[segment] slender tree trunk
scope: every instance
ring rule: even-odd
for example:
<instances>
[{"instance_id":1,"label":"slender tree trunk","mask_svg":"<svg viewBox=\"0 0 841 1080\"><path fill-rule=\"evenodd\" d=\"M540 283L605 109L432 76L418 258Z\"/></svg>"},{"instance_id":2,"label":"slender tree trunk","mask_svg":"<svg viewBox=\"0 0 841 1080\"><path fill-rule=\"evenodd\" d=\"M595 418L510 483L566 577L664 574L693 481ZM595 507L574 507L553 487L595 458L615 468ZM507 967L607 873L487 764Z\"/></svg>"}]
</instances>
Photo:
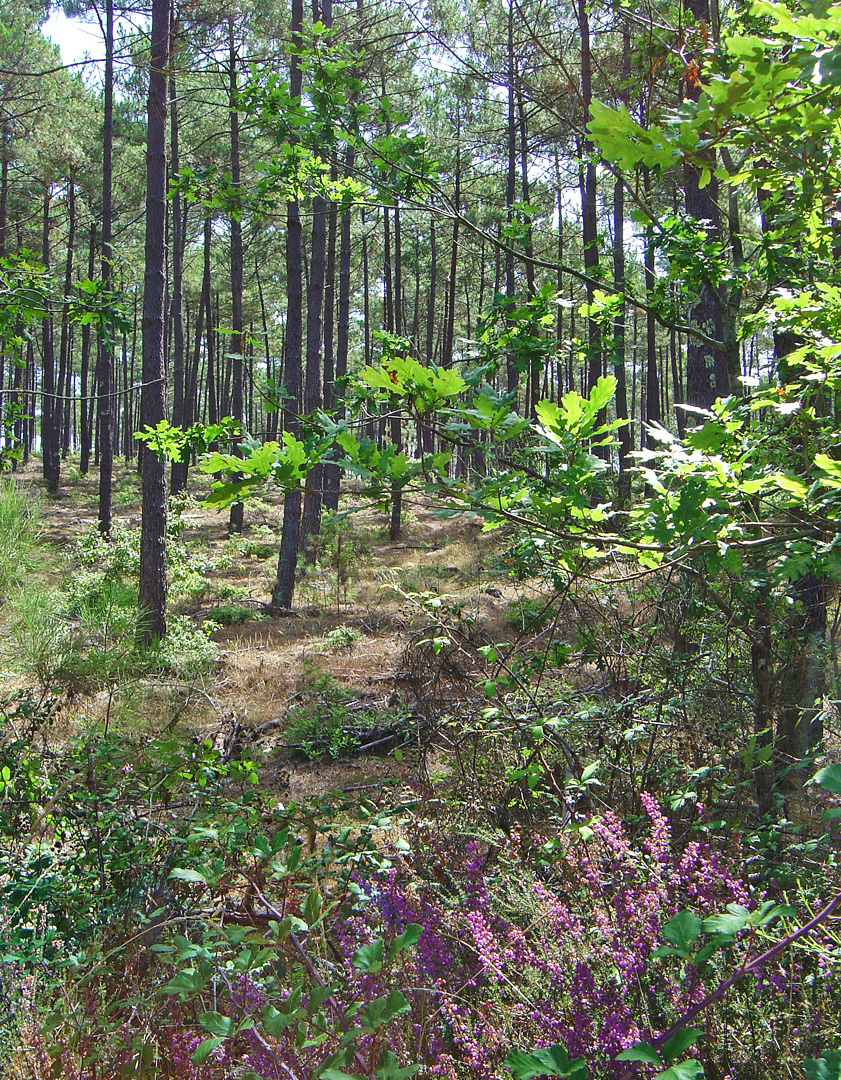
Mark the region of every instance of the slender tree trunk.
<instances>
[{"instance_id":1,"label":"slender tree trunk","mask_svg":"<svg viewBox=\"0 0 841 1080\"><path fill-rule=\"evenodd\" d=\"M556 146L555 151L555 167L557 190L557 197L556 210L558 217L558 241L557 252L558 266L556 284L558 294L562 296L563 288L563 274L562 269L564 257L563 189L562 189L559 153ZM556 331L557 381L557 400L560 401L564 388L564 365L562 357L564 334L564 327L563 304L558 304Z\"/></svg>"},{"instance_id":2,"label":"slender tree trunk","mask_svg":"<svg viewBox=\"0 0 841 1080\"><path fill-rule=\"evenodd\" d=\"M337 390L333 390L332 403L336 419L343 419L345 415L344 396L344 381L346 377L349 347L350 308L351 244L351 211L347 208L341 218L340 227L338 314L337 331L337 346L335 368L335 379ZM326 476L325 507L333 513L338 509L340 482L340 470L337 464L327 466ZM345 172L350 176L355 162L355 149L350 145L346 152Z\"/></svg>"},{"instance_id":3,"label":"slender tree trunk","mask_svg":"<svg viewBox=\"0 0 841 1080\"><path fill-rule=\"evenodd\" d=\"M616 395L616 407L617 419L628 420L626 380L625 334L626 326L626 307L624 299L625 281L624 214L624 184L622 176L618 176L614 188L613 218L614 222L613 253L614 287L622 299L617 309L613 327L614 353L614 372L617 384ZM626 423L619 431L619 503L624 504L629 497L631 484L628 455L632 450L630 425ZM627 109L629 102L629 84L631 73L630 29L627 20L623 26L623 84L622 97Z\"/></svg>"},{"instance_id":4,"label":"slender tree trunk","mask_svg":"<svg viewBox=\"0 0 841 1080\"><path fill-rule=\"evenodd\" d=\"M70 309L73 275L73 258L76 229L75 176L71 169L68 184L68 238L65 268L64 291L65 300L62 311L58 392L58 399L56 413L55 435L66 458L69 447L69 415L65 406L70 398L71 383L70 366ZM55 446L55 454L59 453L59 446Z\"/></svg>"},{"instance_id":5,"label":"slender tree trunk","mask_svg":"<svg viewBox=\"0 0 841 1080\"><path fill-rule=\"evenodd\" d=\"M303 285L300 207L297 200L287 202L286 270L287 274L287 306L285 382L288 394L294 395L285 412L284 429L297 438L299 430L301 358L302 349ZM271 604L274 611L291 608L295 581L301 517L301 494L299 488L287 492L284 501L283 523L276 581ZM303 27L303 0L291 0L291 28L293 48L297 51L301 48ZM294 102L301 97L302 75L297 55L290 56L290 94Z\"/></svg>"},{"instance_id":6,"label":"slender tree trunk","mask_svg":"<svg viewBox=\"0 0 841 1080\"><path fill-rule=\"evenodd\" d=\"M322 196L313 198L313 215L311 235L311 257L307 296L307 322L306 371L304 393L304 413L310 416L322 407L322 345L327 219L329 204ZM317 542L320 531L323 473L323 466L319 464L310 469L305 486L300 543L300 552L309 564L315 561L317 550Z\"/></svg>"},{"instance_id":7,"label":"slender tree trunk","mask_svg":"<svg viewBox=\"0 0 841 1080\"><path fill-rule=\"evenodd\" d=\"M448 286L447 315L444 337L442 367L451 367L453 360L454 348L455 315L458 263L459 237L459 215L461 200L461 149L457 142L456 153L454 197L454 205L456 209L456 215L453 222L453 226ZM460 140L460 121L457 126L457 140Z\"/></svg>"},{"instance_id":8,"label":"slender tree trunk","mask_svg":"<svg viewBox=\"0 0 841 1080\"><path fill-rule=\"evenodd\" d=\"M726 357L722 349L715 348L694 336L690 336L687 343L686 400L690 404L708 409L717 396L726 396L730 392ZM714 175L715 165L715 153L711 150L700 153L708 162L712 175L706 187L701 188L701 167L687 161L684 166L685 213L704 225L709 242L719 241L721 234L718 204L718 181ZM707 281L700 284L688 321L696 328L718 341L723 341L722 300ZM699 23L710 23L709 0L686 0L686 5ZM702 87L700 79L697 75L686 83L686 95L696 103L700 98Z\"/></svg>"},{"instance_id":9,"label":"slender tree trunk","mask_svg":"<svg viewBox=\"0 0 841 1080\"><path fill-rule=\"evenodd\" d=\"M172 421L174 426L183 427L185 423L185 360L183 302L183 256L185 244L186 215L182 216L182 202L180 193L177 189L172 197L172 214L173 230L172 263L173 277L170 315L173 331L173 365L172 374L173 396ZM173 181L177 183L180 171L179 138L179 120L175 74L171 71L169 77L170 121L170 170ZM186 480L186 471L180 462L173 461L171 465L170 488L171 495L177 495L182 489ZM171 55L177 51L178 25L173 4L170 15L172 36Z\"/></svg>"},{"instance_id":10,"label":"slender tree trunk","mask_svg":"<svg viewBox=\"0 0 841 1080\"><path fill-rule=\"evenodd\" d=\"M331 201L329 205L324 297L323 336L323 407L328 414L333 410L334 396L335 364L335 329L337 220L338 216L335 204ZM331 161L331 180L335 183L338 179L338 171L334 154Z\"/></svg>"},{"instance_id":11,"label":"slender tree trunk","mask_svg":"<svg viewBox=\"0 0 841 1080\"><path fill-rule=\"evenodd\" d=\"M516 187L516 153L517 135L515 117L515 66L513 36L514 10L514 0L509 0L507 26L508 97L507 120L507 149L506 220L509 227L513 224ZM510 238L506 241L505 262L505 273L506 295L509 311L513 311L515 304L515 282L514 259L512 244ZM519 386L519 375L514 354L509 352L506 362L506 386L508 394L516 394Z\"/></svg>"},{"instance_id":12,"label":"slender tree trunk","mask_svg":"<svg viewBox=\"0 0 841 1080\"><path fill-rule=\"evenodd\" d=\"M307 348L304 411L310 416L323 406L322 365L325 361L323 345L328 220L331 208L329 203L321 194L313 198L313 213L311 237L312 256L307 296ZM302 517L302 527L300 539L301 551L308 563L314 562L317 554L317 541L320 534L324 477L324 466L319 463L310 469L306 481ZM332 0L321 0L321 20L326 28L333 27ZM313 15L315 19L318 4L314 0ZM330 317L332 337L332 313Z\"/></svg>"},{"instance_id":13,"label":"slender tree trunk","mask_svg":"<svg viewBox=\"0 0 841 1080\"><path fill-rule=\"evenodd\" d=\"M0 258L5 257L6 253L8 218L8 187L10 130L7 123L0 134Z\"/></svg>"},{"instance_id":14,"label":"slender tree trunk","mask_svg":"<svg viewBox=\"0 0 841 1080\"><path fill-rule=\"evenodd\" d=\"M168 62L170 0L152 0L151 50L147 118L146 233L142 352L141 428L154 427L165 418L164 365L166 188L167 184L166 137L167 91L165 70ZM167 564L166 541L167 491L164 461L148 449L143 456L141 541L138 639L147 644L164 637L166 632L166 578Z\"/></svg>"},{"instance_id":15,"label":"slender tree trunk","mask_svg":"<svg viewBox=\"0 0 841 1080\"><path fill-rule=\"evenodd\" d=\"M242 226L238 214L233 214L230 220L231 242L231 281L233 334L231 339L233 352L231 357L232 373L231 416L242 425L244 418L243 399L244 336L243 313L243 253ZM228 18L229 39L229 70L231 170L232 184L235 193L234 197L239 206L241 181L239 115L236 103L238 90L237 65L233 17ZM239 533L243 527L244 504L236 501L230 508L229 533ZM238 457L242 454L236 445L234 451Z\"/></svg>"},{"instance_id":16,"label":"slender tree trunk","mask_svg":"<svg viewBox=\"0 0 841 1080\"><path fill-rule=\"evenodd\" d=\"M587 138L582 146L586 160L580 174L582 209L583 254L584 268L587 275L586 289L587 301L590 305L594 302L595 282L598 276L599 261L597 207L597 178L595 164L592 159L593 145ZM592 63L589 18L585 0L578 0L578 20L581 42L581 95L585 113L585 122L589 122L592 97ZM591 392L602 372L602 347L600 326L596 318L588 317L588 334L589 350L587 388Z\"/></svg>"},{"instance_id":17,"label":"slender tree trunk","mask_svg":"<svg viewBox=\"0 0 841 1080\"><path fill-rule=\"evenodd\" d=\"M400 338L403 333L403 323L402 310L403 306L402 287L402 254L401 231L399 203L394 207L394 332ZM390 524L389 532L391 543L400 538L401 530L402 504L402 487L395 482L392 486ZM399 409L395 408L392 413L390 437L398 452L402 450L402 419Z\"/></svg>"},{"instance_id":18,"label":"slender tree trunk","mask_svg":"<svg viewBox=\"0 0 841 1080\"><path fill-rule=\"evenodd\" d=\"M517 84L517 105L520 146L521 181L522 200L525 206L530 205L530 185L528 173L528 134L527 121L521 83ZM535 295L535 276L533 260L534 254L531 215L526 212L525 219L526 224L525 243L525 266L527 289L530 298ZM531 360L528 375L529 392L528 397L529 416L534 417L540 393L541 356L536 353ZM541 336L536 325L533 331L536 337Z\"/></svg>"},{"instance_id":19,"label":"slender tree trunk","mask_svg":"<svg viewBox=\"0 0 841 1080\"><path fill-rule=\"evenodd\" d=\"M436 313L437 275L437 250L434 218L430 223L430 277L427 307L426 330L426 344L425 348L427 365L432 365L434 358L434 337ZM434 440L432 428L424 422L421 429L421 439L423 454L434 453Z\"/></svg>"},{"instance_id":20,"label":"slender tree trunk","mask_svg":"<svg viewBox=\"0 0 841 1080\"><path fill-rule=\"evenodd\" d=\"M655 303L654 290L656 282L655 270L654 225L649 225L646 230L646 239L644 259L646 295L648 307L646 318L646 343L647 353L646 376L646 408L645 419L648 424L661 422L660 399L660 390L658 374L656 344L656 324L653 312ZM646 198L650 200L650 174L647 168L643 168L643 178ZM650 447L656 444L647 433L646 444Z\"/></svg>"},{"instance_id":21,"label":"slender tree trunk","mask_svg":"<svg viewBox=\"0 0 841 1080\"><path fill-rule=\"evenodd\" d=\"M61 412L56 395L55 368L53 342L53 323L52 316L42 319L42 358L43 372L41 402L41 442L43 475L50 494L57 494L59 486L60 468L58 449L59 429ZM42 254L43 265L48 271L50 266L50 224L51 188L49 183L45 183L43 209Z\"/></svg>"},{"instance_id":22,"label":"slender tree trunk","mask_svg":"<svg viewBox=\"0 0 841 1080\"><path fill-rule=\"evenodd\" d=\"M104 101L102 214L102 283L104 288L110 288L113 276L112 223L113 152L114 30L114 13L113 0L105 0L105 78ZM112 524L112 499L113 453L111 422L113 379L113 357L106 344L101 339L98 344L98 424L97 447L99 455L99 499L98 524L101 535L110 539Z\"/></svg>"}]
</instances>

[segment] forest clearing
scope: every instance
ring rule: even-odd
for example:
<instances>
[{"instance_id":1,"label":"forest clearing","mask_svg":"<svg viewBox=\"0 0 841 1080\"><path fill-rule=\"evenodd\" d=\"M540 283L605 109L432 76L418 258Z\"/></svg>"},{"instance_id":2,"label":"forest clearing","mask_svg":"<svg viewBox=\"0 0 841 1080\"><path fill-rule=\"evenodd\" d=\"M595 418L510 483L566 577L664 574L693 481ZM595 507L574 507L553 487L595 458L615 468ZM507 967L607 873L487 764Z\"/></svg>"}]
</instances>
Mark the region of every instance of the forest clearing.
<instances>
[{"instance_id":1,"label":"forest clearing","mask_svg":"<svg viewBox=\"0 0 841 1080\"><path fill-rule=\"evenodd\" d=\"M818 0L638 4L373 0L230 6L167 0L121 6L107 0L0 2L0 1076L15 1080L411 1080L634 1080L841 1080L841 669L841 8Z\"/></svg>"}]
</instances>

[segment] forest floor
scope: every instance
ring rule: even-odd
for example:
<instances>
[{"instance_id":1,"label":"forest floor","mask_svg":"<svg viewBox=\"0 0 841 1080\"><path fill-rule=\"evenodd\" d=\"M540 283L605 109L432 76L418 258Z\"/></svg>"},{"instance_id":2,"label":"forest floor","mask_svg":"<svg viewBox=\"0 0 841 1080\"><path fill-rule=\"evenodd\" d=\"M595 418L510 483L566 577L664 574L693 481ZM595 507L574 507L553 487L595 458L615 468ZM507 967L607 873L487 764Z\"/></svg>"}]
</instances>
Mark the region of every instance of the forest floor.
<instances>
[{"instance_id":1,"label":"forest floor","mask_svg":"<svg viewBox=\"0 0 841 1080\"><path fill-rule=\"evenodd\" d=\"M267 609L274 580L283 514L282 497L272 492L247 502L243 535L229 537L226 513L200 505L208 489L203 477L193 473L174 550L187 567L187 587L171 591L170 615L185 618L215 646L214 663L185 679L160 674L125 676L115 685L70 691L52 735L62 740L103 719L136 739L175 729L199 738L244 739L252 744L262 784L288 800L304 801L334 790L366 791L404 779L413 747L400 765L387 738L367 754L354 745L366 727L385 733L408 717L406 745L420 687L406 650L435 622L424 600L437 604L469 645L439 671L420 674L421 683L435 682L436 692L461 698L461 709L478 711L488 701L477 687L484 664L472 644L529 643L548 631L528 629L529 621L550 596L532 584L514 582L503 536L482 531L481 521L469 516L441 520L433 503L413 501L406 506L400 541L389 542L387 517L379 510L365 508L324 529L314 565L300 564L293 613L271 618ZM79 572L78 552L97 534L98 474L93 470L83 478L72 463L66 468L59 496L51 498L45 493L38 462L31 463L15 476L39 504L43 547L34 571L43 583L63 587ZM116 467L113 504L115 536L136 536L140 526L140 488L137 470L122 463ZM31 684L31 672L21 671L7 648L3 663L6 686ZM355 506L353 493L343 496L342 511Z\"/></svg>"}]
</instances>

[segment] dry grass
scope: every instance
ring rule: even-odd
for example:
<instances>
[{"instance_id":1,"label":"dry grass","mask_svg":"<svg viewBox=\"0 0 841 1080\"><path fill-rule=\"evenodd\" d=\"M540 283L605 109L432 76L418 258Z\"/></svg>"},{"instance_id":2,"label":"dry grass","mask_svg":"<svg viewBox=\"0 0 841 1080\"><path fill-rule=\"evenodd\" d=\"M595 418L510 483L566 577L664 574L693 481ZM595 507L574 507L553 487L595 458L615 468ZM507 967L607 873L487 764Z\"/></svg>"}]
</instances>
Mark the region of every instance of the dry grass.
<instances>
[{"instance_id":1,"label":"dry grass","mask_svg":"<svg viewBox=\"0 0 841 1080\"><path fill-rule=\"evenodd\" d=\"M203 508L204 477L191 475L193 497L182 514L184 544L207 553L217 566L208 576L206 594L199 598L179 597L172 607L200 624L222 606L248 596L254 615L234 625L221 625L211 634L221 653L214 670L188 683L165 678L141 680L66 704L61 723L62 737L110 714L112 723L134 733L158 733L181 724L198 736L213 732L235 715L246 728L281 720L278 734L260 744L267 752L264 782L282 798L300 798L336 788L390 784L406 771L390 758L289 766L272 747L282 741L282 717L305 682L325 673L362 701L395 703L411 694L393 678L404 663L405 648L426 618L411 595L433 592L453 598L482 632L484 640L511 640L511 628L505 621L507 604L525 591L508 580L499 556L504 539L482 532L480 521L469 518L442 520L435 517L435 504L409 503L401 541L390 544L383 515L368 509L350 517L343 536L343 577L337 598L335 547L323 555L321 568L305 568L296 596L297 609L291 616L267 618L259 605L270 599L282 521L282 498L272 492L246 506L244 537L229 540L226 514ZM94 469L83 479L70 467L58 498L50 499L43 493L39 460L20 472L19 481L38 490L43 502L45 542L58 556L96 524L98 479ZM137 528L140 522L139 486L135 471L119 463L115 473L114 520L118 527ZM325 635L339 626L351 627L359 636L347 649L331 649ZM68 572L59 557L52 558L52 572Z\"/></svg>"}]
</instances>

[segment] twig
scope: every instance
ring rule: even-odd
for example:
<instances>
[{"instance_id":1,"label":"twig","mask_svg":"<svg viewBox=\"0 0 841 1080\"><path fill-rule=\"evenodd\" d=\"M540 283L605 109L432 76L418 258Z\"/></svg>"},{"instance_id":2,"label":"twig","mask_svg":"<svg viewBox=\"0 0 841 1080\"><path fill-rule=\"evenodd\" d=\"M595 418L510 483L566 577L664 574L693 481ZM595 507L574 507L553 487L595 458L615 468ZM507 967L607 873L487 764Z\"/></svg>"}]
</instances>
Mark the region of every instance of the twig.
<instances>
[{"instance_id":1,"label":"twig","mask_svg":"<svg viewBox=\"0 0 841 1080\"><path fill-rule=\"evenodd\" d=\"M752 961L746 963L702 1000L690 1009L672 1026L651 1041L651 1045L656 1049L662 1048L677 1032L690 1024L692 1020L708 1007L723 998L732 986L754 972L826 920L841 904L841 892L811 920L792 934L784 938ZM632 1080L637 1074L637 1068L633 1066L620 1075L619 1080Z\"/></svg>"}]
</instances>

